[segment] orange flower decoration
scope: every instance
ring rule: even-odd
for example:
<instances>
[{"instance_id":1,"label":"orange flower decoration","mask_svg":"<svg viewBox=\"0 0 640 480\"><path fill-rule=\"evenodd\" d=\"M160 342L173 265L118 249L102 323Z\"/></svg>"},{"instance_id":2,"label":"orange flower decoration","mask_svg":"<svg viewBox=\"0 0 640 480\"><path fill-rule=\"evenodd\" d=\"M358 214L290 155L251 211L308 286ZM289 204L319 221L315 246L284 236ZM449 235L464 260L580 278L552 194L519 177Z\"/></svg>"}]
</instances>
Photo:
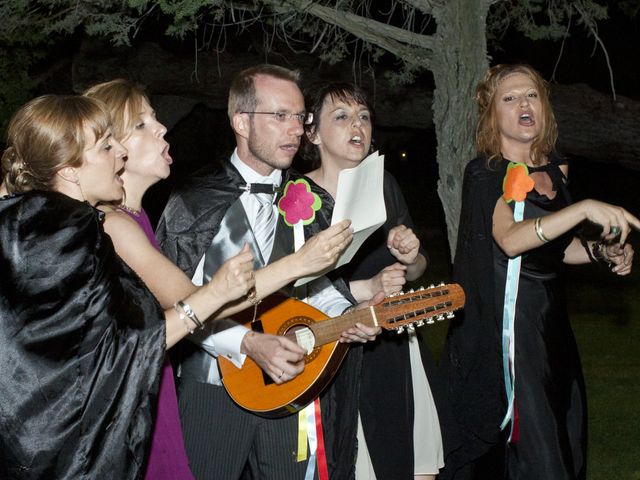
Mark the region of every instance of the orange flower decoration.
<instances>
[{"instance_id":1,"label":"orange flower decoration","mask_svg":"<svg viewBox=\"0 0 640 480\"><path fill-rule=\"evenodd\" d=\"M533 189L534 185L534 181L530 178L527 166L523 163L516 163L510 162L507 168L507 172L503 182L503 196L506 202L516 201L517 202L525 200L527 193Z\"/></svg>"}]
</instances>

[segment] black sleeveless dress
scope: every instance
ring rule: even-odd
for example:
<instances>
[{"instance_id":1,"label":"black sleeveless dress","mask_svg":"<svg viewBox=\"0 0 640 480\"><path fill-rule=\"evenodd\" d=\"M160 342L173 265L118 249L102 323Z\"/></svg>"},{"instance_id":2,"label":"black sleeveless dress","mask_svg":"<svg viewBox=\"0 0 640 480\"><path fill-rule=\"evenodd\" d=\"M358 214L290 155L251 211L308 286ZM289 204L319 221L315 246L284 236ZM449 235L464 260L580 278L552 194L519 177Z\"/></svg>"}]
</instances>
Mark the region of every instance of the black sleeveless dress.
<instances>
[{"instance_id":1,"label":"black sleeveless dress","mask_svg":"<svg viewBox=\"0 0 640 480\"><path fill-rule=\"evenodd\" d=\"M506 477L510 479L547 479L552 480L584 478L586 462L586 401L584 381L577 347L567 314L562 275L564 252L572 240L572 234L566 234L546 244L523 254L515 319L515 399L517 418L515 433L517 441L510 443L507 449ZM553 161L542 167L529 168L529 173L546 172L552 180L556 194L553 199L537 193L535 189L529 192L525 201L524 219L540 217L564 208L570 203L558 161ZM503 303L508 257L494 245L494 254L497 301Z\"/></svg>"},{"instance_id":2,"label":"black sleeveless dress","mask_svg":"<svg viewBox=\"0 0 640 480\"><path fill-rule=\"evenodd\" d=\"M562 275L564 253L574 234L570 232L540 247L523 253L515 320L515 398L517 413L516 441L504 446L506 435L498 429L506 409L501 354L501 336L505 281L508 258L492 239L492 217L496 202L502 194L502 185L508 161L487 168L485 158L479 157L468 164L463 185L463 200L454 269L454 280L462 285L467 297L464 312L451 324L441 365L447 384L447 394L457 422L451 427L460 437L444 435L445 439L454 442L445 447L451 453L446 459L442 479L492 478L551 480L586 478L586 451L587 425L585 388L577 347L567 314ZM568 206L571 202L560 167L563 161L553 155L546 166L529 169L530 173L538 171L548 174L554 184L555 196L551 199L532 190L525 200L524 219L547 215ZM494 453L506 450L506 457Z\"/></svg>"}]
</instances>

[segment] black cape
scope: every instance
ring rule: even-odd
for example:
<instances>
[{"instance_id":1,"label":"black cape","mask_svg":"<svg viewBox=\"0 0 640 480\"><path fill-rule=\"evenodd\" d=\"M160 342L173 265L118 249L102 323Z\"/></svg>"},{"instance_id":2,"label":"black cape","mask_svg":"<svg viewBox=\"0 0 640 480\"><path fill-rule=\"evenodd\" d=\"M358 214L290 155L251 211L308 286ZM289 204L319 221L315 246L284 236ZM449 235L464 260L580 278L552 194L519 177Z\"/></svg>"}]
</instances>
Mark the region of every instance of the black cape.
<instances>
[{"instance_id":1,"label":"black cape","mask_svg":"<svg viewBox=\"0 0 640 480\"><path fill-rule=\"evenodd\" d=\"M397 335L395 331L383 331L377 341L368 343L363 346L359 410L365 437L376 475L379 479L411 479L414 475L414 448L420 450L421 446L413 446L413 392L408 341L405 336ZM414 224L398 183L390 173L385 171L383 185L383 190L387 215L387 221L366 240L350 262L331 274L340 276L351 281L371 278L381 270L397 261L386 246L389 230L401 224L414 229ZM421 356L440 418L448 418L447 399L437 367L426 344L420 337L421 332L418 328ZM325 228L330 224L335 200L325 190L307 178L314 192L322 199L322 209L317 213L316 228ZM421 246L420 253L428 259L427 253ZM391 443L394 447L389 449Z\"/></svg>"},{"instance_id":2,"label":"black cape","mask_svg":"<svg viewBox=\"0 0 640 480\"><path fill-rule=\"evenodd\" d=\"M0 478L23 479L43 478L134 479L142 474L150 436L165 346L165 327L162 311L152 295L138 278L116 255L109 237L104 234L99 213L90 206L58 193L32 192L0 200L0 387Z\"/></svg>"},{"instance_id":3,"label":"black cape","mask_svg":"<svg viewBox=\"0 0 640 480\"><path fill-rule=\"evenodd\" d=\"M465 170L462 193L462 205L453 275L453 280L461 285L466 295L465 308L456 315L450 326L440 366L447 385L447 391L451 406L456 415L456 424L450 428L461 435L449 440L453 443L444 447L452 453L445 460L444 478L452 478L458 469L482 455L500 442L501 434L499 427L506 408L502 375L501 352L501 312L496 311L496 295L494 283L492 220L496 202L502 194L502 184L508 162L501 162L493 169L487 168L485 157L480 157L470 161Z\"/></svg>"}]
</instances>

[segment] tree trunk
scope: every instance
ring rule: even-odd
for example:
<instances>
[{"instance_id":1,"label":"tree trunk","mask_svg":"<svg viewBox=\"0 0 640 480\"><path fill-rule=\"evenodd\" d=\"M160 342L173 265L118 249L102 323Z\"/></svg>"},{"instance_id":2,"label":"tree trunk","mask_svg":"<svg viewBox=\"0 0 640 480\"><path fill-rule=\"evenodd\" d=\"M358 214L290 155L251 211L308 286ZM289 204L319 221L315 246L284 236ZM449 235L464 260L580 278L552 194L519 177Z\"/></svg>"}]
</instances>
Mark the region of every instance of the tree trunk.
<instances>
[{"instance_id":1,"label":"tree trunk","mask_svg":"<svg viewBox=\"0 0 640 480\"><path fill-rule=\"evenodd\" d=\"M437 158L439 169L438 194L443 205L452 260L455 253L459 215L461 206L461 192L464 169L468 161L475 155L474 141L477 112L473 97L476 85L481 79L488 66L486 42L486 17L491 3L485 0L448 0L432 12L438 24L435 36L441 48L435 48L432 69L435 85L433 108L435 129L437 138Z\"/></svg>"}]
</instances>

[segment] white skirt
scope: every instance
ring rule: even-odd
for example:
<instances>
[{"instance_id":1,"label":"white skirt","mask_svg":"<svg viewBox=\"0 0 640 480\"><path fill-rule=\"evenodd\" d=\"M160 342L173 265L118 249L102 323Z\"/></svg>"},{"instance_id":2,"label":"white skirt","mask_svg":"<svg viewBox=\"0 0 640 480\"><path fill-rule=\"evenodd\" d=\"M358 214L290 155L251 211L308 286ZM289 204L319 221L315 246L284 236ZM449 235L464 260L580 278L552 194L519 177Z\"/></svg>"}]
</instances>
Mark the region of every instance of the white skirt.
<instances>
[{"instance_id":1,"label":"white skirt","mask_svg":"<svg viewBox=\"0 0 640 480\"><path fill-rule=\"evenodd\" d=\"M417 338L414 332L409 332L408 337L412 378L414 403L414 426L413 431L414 453L414 475L436 475L444 465L442 440L438 416L429 384L423 366ZM357 434L358 446L356 465L356 480L377 480L367 447L359 414L358 416L358 430Z\"/></svg>"},{"instance_id":2,"label":"white skirt","mask_svg":"<svg viewBox=\"0 0 640 480\"><path fill-rule=\"evenodd\" d=\"M408 336L414 400L414 429L413 433L414 449L414 471L415 475L437 474L444 465L442 440L438 416L430 387L422 363L418 340L415 333L410 332Z\"/></svg>"}]
</instances>

